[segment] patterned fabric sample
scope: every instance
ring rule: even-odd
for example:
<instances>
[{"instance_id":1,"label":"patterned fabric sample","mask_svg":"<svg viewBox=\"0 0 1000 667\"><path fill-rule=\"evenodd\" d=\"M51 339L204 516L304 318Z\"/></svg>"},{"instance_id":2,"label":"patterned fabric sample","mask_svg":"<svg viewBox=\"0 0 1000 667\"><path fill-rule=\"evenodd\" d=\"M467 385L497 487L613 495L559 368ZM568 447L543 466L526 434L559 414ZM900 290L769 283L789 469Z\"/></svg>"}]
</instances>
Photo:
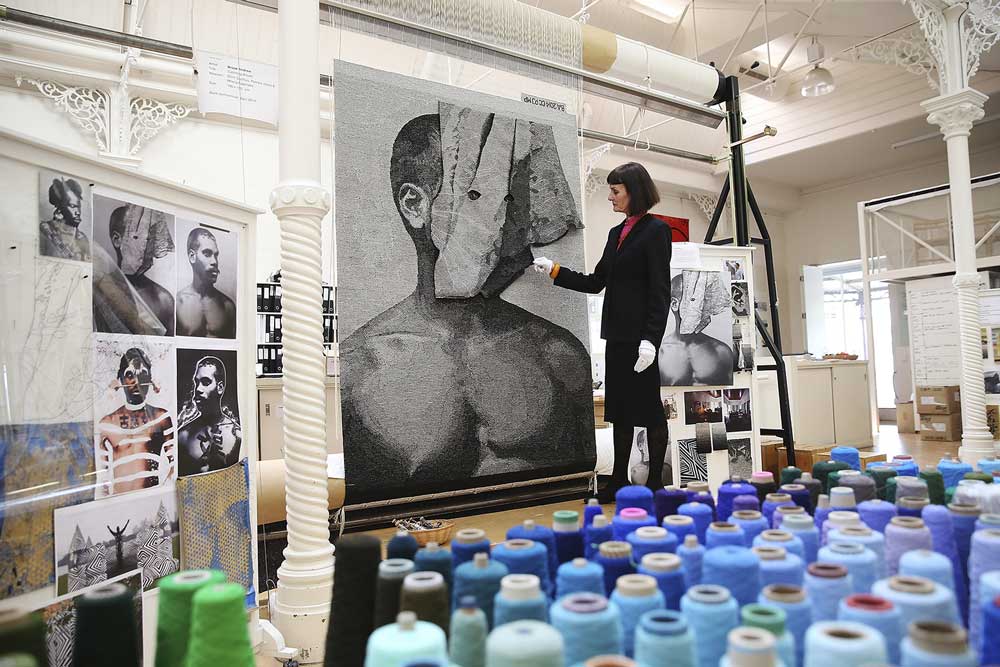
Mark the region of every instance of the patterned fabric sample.
<instances>
[{"instance_id":1,"label":"patterned fabric sample","mask_svg":"<svg viewBox=\"0 0 1000 667\"><path fill-rule=\"evenodd\" d=\"M53 510L87 501L93 498L92 480L86 476L94 471L93 426L91 422L76 423L0 425L0 547L0 600L42 588L54 582ZM8 498L9 493L46 484L44 491L25 497Z\"/></svg>"},{"instance_id":2,"label":"patterned fabric sample","mask_svg":"<svg viewBox=\"0 0 1000 667\"><path fill-rule=\"evenodd\" d=\"M244 459L238 463L225 469L179 478L176 483L179 506L181 558L185 569L212 568L224 571L230 581L243 585L246 590L253 592L254 583L252 572L248 474L248 461Z\"/></svg>"},{"instance_id":3,"label":"patterned fabric sample","mask_svg":"<svg viewBox=\"0 0 1000 667\"><path fill-rule=\"evenodd\" d=\"M732 439L728 442L729 453L729 472L730 476L739 476L746 480L749 479L753 472L752 467L751 440L748 438Z\"/></svg>"},{"instance_id":4,"label":"patterned fabric sample","mask_svg":"<svg viewBox=\"0 0 1000 667\"><path fill-rule=\"evenodd\" d=\"M707 458L705 454L699 453L696 439L682 439L677 441L680 466L680 485L695 481L708 481Z\"/></svg>"}]
</instances>

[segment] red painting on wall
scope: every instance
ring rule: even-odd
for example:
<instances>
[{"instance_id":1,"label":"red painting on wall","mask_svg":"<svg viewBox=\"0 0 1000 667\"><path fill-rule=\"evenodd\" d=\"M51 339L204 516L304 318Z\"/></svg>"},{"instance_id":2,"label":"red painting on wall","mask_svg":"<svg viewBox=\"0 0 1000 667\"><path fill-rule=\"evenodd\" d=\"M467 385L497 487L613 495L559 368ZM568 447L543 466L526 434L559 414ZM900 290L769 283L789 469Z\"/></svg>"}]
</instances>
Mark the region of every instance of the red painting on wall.
<instances>
[{"instance_id":1,"label":"red painting on wall","mask_svg":"<svg viewBox=\"0 0 1000 667\"><path fill-rule=\"evenodd\" d=\"M689 229L689 219L675 217L656 214L651 214L655 217L665 222L670 226L672 233L672 242L690 242Z\"/></svg>"}]
</instances>

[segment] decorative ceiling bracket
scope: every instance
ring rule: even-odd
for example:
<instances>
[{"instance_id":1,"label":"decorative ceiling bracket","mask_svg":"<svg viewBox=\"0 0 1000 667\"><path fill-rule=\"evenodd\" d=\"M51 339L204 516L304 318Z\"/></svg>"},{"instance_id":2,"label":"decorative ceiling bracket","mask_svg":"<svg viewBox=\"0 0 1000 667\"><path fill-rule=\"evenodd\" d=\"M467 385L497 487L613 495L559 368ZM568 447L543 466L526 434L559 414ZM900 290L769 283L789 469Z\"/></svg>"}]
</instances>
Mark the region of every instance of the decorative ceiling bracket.
<instances>
[{"instance_id":1,"label":"decorative ceiling bracket","mask_svg":"<svg viewBox=\"0 0 1000 667\"><path fill-rule=\"evenodd\" d=\"M718 198L717 196L700 193L689 193L691 200L698 206L705 216L706 220L711 221L718 204ZM731 204L727 201L726 208L728 210Z\"/></svg>"},{"instance_id":2,"label":"decorative ceiling bracket","mask_svg":"<svg viewBox=\"0 0 1000 667\"><path fill-rule=\"evenodd\" d=\"M68 114L81 129L91 134L101 151L108 151L110 121L109 117L110 99L109 93L103 90L85 87L67 86L57 82L45 80L41 81L19 75L14 78L18 88L25 82L35 87L42 95L51 100L58 109Z\"/></svg>"},{"instance_id":3,"label":"decorative ceiling bracket","mask_svg":"<svg viewBox=\"0 0 1000 667\"><path fill-rule=\"evenodd\" d=\"M600 188L603 182L594 175L594 171L597 164L606 153L609 152L612 146L610 143L606 143L584 152L583 160L584 162L584 190L586 196L590 196Z\"/></svg>"},{"instance_id":4,"label":"decorative ceiling bracket","mask_svg":"<svg viewBox=\"0 0 1000 667\"><path fill-rule=\"evenodd\" d=\"M933 89L938 90L937 66L930 50L928 42L919 26L913 26L892 36L876 40L860 46L852 50L855 61L886 64L898 66L911 73L926 76L929 84Z\"/></svg>"},{"instance_id":5,"label":"decorative ceiling bracket","mask_svg":"<svg viewBox=\"0 0 1000 667\"><path fill-rule=\"evenodd\" d=\"M944 96L967 87L969 79L979 70L981 56L1000 40L1000 0L970 0L966 2L956 2L949 0L903 0L912 10L925 37L929 53L936 69L939 83L937 87Z\"/></svg>"},{"instance_id":6,"label":"decorative ceiling bracket","mask_svg":"<svg viewBox=\"0 0 1000 667\"><path fill-rule=\"evenodd\" d=\"M966 61L965 65L968 79L974 76L980 67L980 56L990 50L1000 38L1000 0L974 0L969 2L962 26L963 41L966 46Z\"/></svg>"}]
</instances>

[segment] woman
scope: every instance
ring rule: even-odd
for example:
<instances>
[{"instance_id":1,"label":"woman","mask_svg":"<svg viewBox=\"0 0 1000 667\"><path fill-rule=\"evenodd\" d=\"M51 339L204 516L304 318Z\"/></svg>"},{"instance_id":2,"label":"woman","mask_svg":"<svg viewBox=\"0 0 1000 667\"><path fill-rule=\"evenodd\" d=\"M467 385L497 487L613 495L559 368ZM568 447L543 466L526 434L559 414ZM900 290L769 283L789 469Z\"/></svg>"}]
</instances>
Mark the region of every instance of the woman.
<instances>
[{"instance_id":1,"label":"woman","mask_svg":"<svg viewBox=\"0 0 1000 667\"><path fill-rule=\"evenodd\" d=\"M666 325L670 301L671 231L666 223L648 214L648 210L660 201L659 194L645 167L631 161L616 168L606 177L610 190L608 198L614 210L628 217L610 230L604 252L593 273L583 274L563 267L544 257L534 260L535 270L549 273L557 286L595 295L605 289L600 336L606 340L605 419L613 424L614 468L611 483L598 495L603 502L612 499L619 488L628 484L628 465L633 439L633 427L646 427L650 454L650 471L646 486L654 490L663 487L661 475L668 442L666 422L659 394L660 381L657 354Z\"/></svg>"}]
</instances>

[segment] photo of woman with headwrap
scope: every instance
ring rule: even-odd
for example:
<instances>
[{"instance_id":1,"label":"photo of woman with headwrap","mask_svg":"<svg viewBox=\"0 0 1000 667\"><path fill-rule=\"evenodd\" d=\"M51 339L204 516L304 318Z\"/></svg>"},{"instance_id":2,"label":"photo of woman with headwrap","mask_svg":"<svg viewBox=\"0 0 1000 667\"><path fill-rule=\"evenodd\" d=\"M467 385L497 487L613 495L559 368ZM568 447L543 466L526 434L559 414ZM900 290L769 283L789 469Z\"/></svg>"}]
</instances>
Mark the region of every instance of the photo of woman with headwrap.
<instances>
[{"instance_id":1,"label":"photo of woman with headwrap","mask_svg":"<svg viewBox=\"0 0 1000 667\"><path fill-rule=\"evenodd\" d=\"M89 185L82 184L79 179L42 170L39 175L39 256L88 262L91 258L90 235L92 228L92 221Z\"/></svg>"}]
</instances>

